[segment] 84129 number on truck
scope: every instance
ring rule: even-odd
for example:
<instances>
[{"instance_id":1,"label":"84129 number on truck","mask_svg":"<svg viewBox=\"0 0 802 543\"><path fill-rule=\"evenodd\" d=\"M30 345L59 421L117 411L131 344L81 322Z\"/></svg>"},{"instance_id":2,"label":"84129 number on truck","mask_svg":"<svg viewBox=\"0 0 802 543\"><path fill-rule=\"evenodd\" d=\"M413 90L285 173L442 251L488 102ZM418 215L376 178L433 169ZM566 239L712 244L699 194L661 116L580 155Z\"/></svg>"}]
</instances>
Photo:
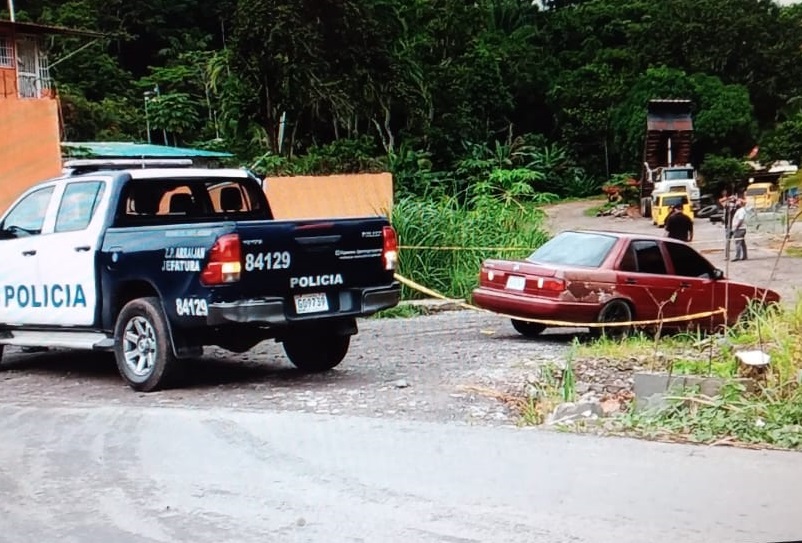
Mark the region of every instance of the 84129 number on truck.
<instances>
[{"instance_id":1,"label":"84129 number on truck","mask_svg":"<svg viewBox=\"0 0 802 543\"><path fill-rule=\"evenodd\" d=\"M245 352L268 338L281 342L290 361L304 371L325 371L339 364L348 352L350 337L358 332L357 319L398 304L401 286L393 279L398 254L395 232L385 217L321 220L275 220L259 180L245 169L164 168L99 171L45 181L24 192L0 219L0 356L4 345L113 350L120 374L132 388L149 392L170 384L184 360L202 355L203 346L217 345L233 352Z\"/></svg>"}]
</instances>

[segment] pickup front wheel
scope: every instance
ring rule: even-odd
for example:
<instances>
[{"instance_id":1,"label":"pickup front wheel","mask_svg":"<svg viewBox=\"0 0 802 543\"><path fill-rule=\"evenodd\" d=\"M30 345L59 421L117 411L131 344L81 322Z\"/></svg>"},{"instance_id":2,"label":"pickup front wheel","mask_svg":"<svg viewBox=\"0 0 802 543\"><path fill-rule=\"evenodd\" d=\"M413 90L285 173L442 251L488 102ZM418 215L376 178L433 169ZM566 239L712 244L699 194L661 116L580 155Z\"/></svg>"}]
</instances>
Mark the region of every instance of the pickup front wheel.
<instances>
[{"instance_id":1,"label":"pickup front wheel","mask_svg":"<svg viewBox=\"0 0 802 543\"><path fill-rule=\"evenodd\" d=\"M321 372L329 370L336 366L343 360L347 353L350 345L350 335L325 335L316 337L300 336L295 336L284 339L283 344L284 350L292 364L302 371L311 372Z\"/></svg>"},{"instance_id":2,"label":"pickup front wheel","mask_svg":"<svg viewBox=\"0 0 802 543\"><path fill-rule=\"evenodd\" d=\"M114 349L116 361L119 372L128 385L135 390L147 392L158 390L167 384L177 364L173 352L166 321L158 298L154 297L133 299L123 307L118 316L115 327L115 345Z\"/></svg>"}]
</instances>

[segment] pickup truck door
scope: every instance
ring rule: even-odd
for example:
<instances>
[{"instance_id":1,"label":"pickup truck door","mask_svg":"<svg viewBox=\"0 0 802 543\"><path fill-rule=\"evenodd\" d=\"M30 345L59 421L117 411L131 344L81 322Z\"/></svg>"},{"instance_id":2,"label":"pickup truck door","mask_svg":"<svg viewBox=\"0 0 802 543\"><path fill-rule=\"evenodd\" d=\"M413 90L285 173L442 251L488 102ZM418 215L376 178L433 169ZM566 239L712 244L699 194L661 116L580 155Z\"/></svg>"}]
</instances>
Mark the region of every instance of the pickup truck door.
<instances>
[{"instance_id":1,"label":"pickup truck door","mask_svg":"<svg viewBox=\"0 0 802 543\"><path fill-rule=\"evenodd\" d=\"M55 185L47 185L31 190L24 194L13 204L0 223L0 254L0 290L0 323L12 325L34 324L38 319L38 302L35 291L39 285L38 270L39 250L48 213L54 206Z\"/></svg>"},{"instance_id":2,"label":"pickup truck door","mask_svg":"<svg viewBox=\"0 0 802 543\"><path fill-rule=\"evenodd\" d=\"M42 284L43 298L49 310L42 312L37 324L67 326L91 326L95 323L98 300L98 274L96 259L104 223L109 192L103 179L69 182L65 184L61 193L57 195L58 205L51 233L43 238L39 251L39 277Z\"/></svg>"}]
</instances>

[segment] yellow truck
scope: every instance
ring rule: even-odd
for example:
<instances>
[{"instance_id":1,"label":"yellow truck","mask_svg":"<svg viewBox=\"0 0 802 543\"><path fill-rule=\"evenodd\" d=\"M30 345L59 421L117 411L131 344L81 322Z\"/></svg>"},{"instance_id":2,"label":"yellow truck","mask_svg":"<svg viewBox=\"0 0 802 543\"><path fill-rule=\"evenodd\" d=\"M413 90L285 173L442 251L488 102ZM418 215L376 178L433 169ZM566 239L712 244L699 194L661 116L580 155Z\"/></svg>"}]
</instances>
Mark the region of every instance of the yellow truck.
<instances>
[{"instance_id":1,"label":"yellow truck","mask_svg":"<svg viewBox=\"0 0 802 543\"><path fill-rule=\"evenodd\" d=\"M670 192L657 195L653 198L655 202L652 211L653 224L659 227L664 227L666 219L670 214L674 206L678 204L682 204L682 212L693 220L694 216L688 192Z\"/></svg>"},{"instance_id":2,"label":"yellow truck","mask_svg":"<svg viewBox=\"0 0 802 543\"><path fill-rule=\"evenodd\" d=\"M757 210L772 210L777 208L780 203L780 190L775 184L768 182L757 182L749 185L745 192L745 198L747 207Z\"/></svg>"}]
</instances>

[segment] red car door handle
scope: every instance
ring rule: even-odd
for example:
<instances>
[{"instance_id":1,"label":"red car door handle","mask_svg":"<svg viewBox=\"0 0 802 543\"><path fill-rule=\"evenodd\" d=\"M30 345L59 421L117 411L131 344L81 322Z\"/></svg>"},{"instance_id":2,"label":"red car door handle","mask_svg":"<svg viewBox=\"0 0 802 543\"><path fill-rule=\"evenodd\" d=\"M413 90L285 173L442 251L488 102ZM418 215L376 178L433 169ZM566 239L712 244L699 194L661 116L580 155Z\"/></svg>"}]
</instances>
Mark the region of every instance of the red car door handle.
<instances>
[{"instance_id":1,"label":"red car door handle","mask_svg":"<svg viewBox=\"0 0 802 543\"><path fill-rule=\"evenodd\" d=\"M632 278L627 278L626 280L625 278L625 283L628 284L635 284L637 283L636 279Z\"/></svg>"},{"instance_id":2,"label":"red car door handle","mask_svg":"<svg viewBox=\"0 0 802 543\"><path fill-rule=\"evenodd\" d=\"M685 288L690 288L691 286L691 284L686 282L681 282L680 285L680 287Z\"/></svg>"}]
</instances>

